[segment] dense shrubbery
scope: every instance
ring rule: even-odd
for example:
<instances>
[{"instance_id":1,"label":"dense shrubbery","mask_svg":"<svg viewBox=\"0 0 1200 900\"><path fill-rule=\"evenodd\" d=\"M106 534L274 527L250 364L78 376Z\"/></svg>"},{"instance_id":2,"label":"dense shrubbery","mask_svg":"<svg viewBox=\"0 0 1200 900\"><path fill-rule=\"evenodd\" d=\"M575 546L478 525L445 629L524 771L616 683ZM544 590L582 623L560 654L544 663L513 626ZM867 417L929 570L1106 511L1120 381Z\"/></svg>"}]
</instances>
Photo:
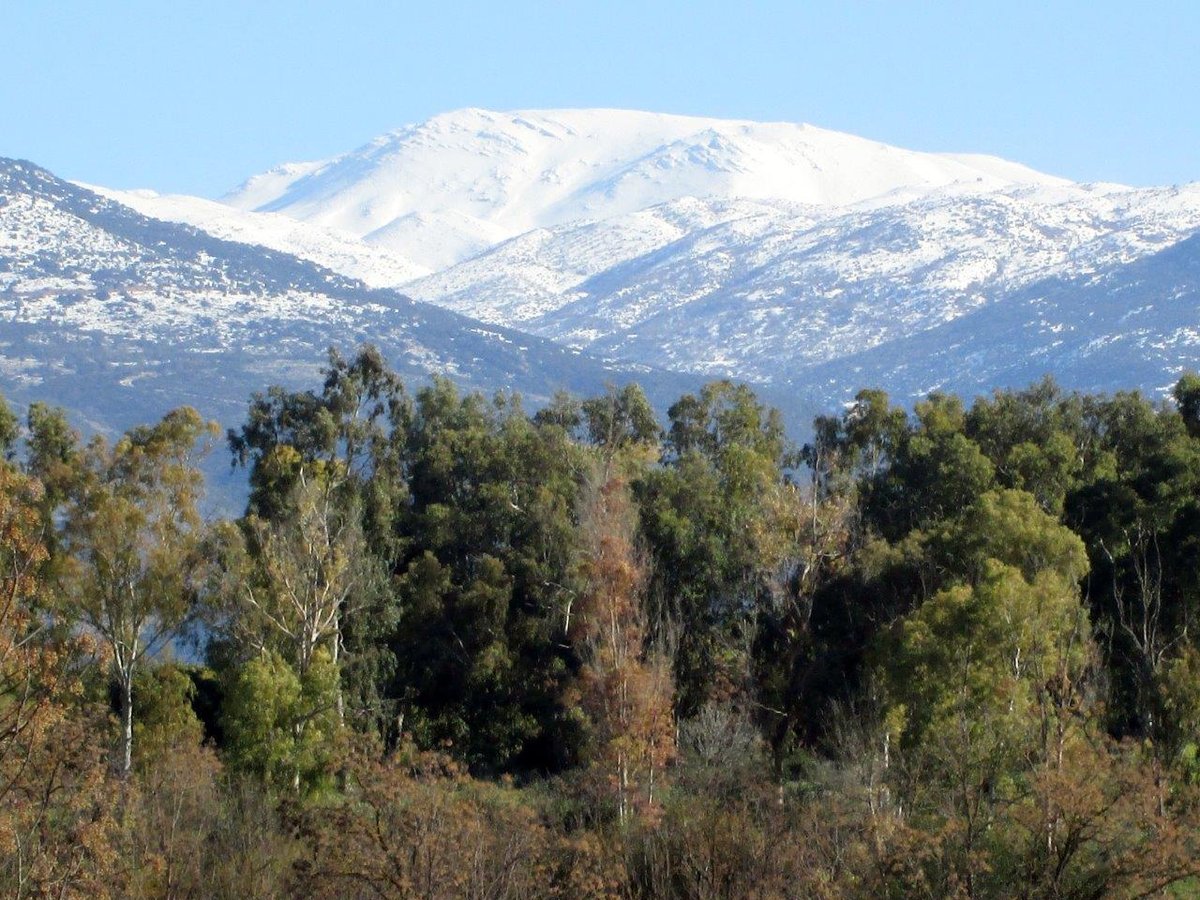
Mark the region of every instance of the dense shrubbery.
<instances>
[{"instance_id":1,"label":"dense shrubbery","mask_svg":"<svg viewBox=\"0 0 1200 900\"><path fill-rule=\"evenodd\" d=\"M932 394L909 413L869 390L841 415L817 419L808 445L790 446L775 415L746 388L717 382L673 405L663 427L636 385L582 401L561 395L531 416L514 396L463 396L441 379L411 395L369 348L348 360L332 354L319 392L258 394L228 444L251 481L247 513L236 521L202 521L197 457L214 443L215 428L184 408L115 442L79 440L60 411L34 405L23 428L0 404L0 881L6 897L484 897L1137 896L1196 888L1200 857L1200 471L1200 377L1184 376L1170 405L1132 394L1081 397L1045 383L975 401Z\"/></svg>"}]
</instances>

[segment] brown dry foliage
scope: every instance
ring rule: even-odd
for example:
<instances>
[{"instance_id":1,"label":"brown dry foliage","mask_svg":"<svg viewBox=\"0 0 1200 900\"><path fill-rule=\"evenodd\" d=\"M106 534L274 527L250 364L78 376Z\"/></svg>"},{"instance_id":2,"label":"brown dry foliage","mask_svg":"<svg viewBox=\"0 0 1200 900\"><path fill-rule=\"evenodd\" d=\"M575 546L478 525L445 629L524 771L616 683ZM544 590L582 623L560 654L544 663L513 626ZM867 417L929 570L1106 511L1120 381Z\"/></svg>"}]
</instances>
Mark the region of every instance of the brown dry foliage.
<instances>
[{"instance_id":1,"label":"brown dry foliage","mask_svg":"<svg viewBox=\"0 0 1200 900\"><path fill-rule=\"evenodd\" d=\"M581 518L584 552L583 579L585 584L569 634L583 663L567 703L578 703L591 725L590 774L597 793L612 799L622 824L631 815L654 818L658 813L658 798L665 786L665 768L676 754L673 711L673 682L668 659L649 645L643 600L647 581L647 564L636 543L636 518L627 483L619 475L590 490Z\"/></svg>"},{"instance_id":2,"label":"brown dry foliage","mask_svg":"<svg viewBox=\"0 0 1200 900\"><path fill-rule=\"evenodd\" d=\"M103 758L90 744L89 737L97 725L74 703L78 686L70 665L86 652L81 642L60 638L46 615L38 611L42 569L49 556L41 537L40 485L0 462L0 892L11 897L57 896L61 897L110 896L116 860L112 795L114 791Z\"/></svg>"},{"instance_id":3,"label":"brown dry foliage","mask_svg":"<svg viewBox=\"0 0 1200 900\"><path fill-rule=\"evenodd\" d=\"M599 852L586 838L562 844L562 854L554 854L555 839L519 791L506 786L474 780L455 763L437 754L406 751L383 759L367 751L354 754L346 768L346 794L327 804L310 807L299 815L298 828L308 852L295 866L295 895L316 898L512 898L536 896L602 896L605 878L595 865Z\"/></svg>"}]
</instances>

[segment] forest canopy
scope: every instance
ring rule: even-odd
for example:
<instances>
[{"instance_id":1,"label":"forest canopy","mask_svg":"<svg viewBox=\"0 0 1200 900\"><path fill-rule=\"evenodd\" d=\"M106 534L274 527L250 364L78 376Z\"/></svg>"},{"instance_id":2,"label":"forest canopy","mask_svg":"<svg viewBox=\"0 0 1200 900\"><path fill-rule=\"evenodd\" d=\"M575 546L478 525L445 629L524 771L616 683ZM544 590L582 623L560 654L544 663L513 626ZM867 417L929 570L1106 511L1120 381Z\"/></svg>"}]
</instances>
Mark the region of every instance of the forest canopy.
<instances>
[{"instance_id":1,"label":"forest canopy","mask_svg":"<svg viewBox=\"0 0 1200 900\"><path fill-rule=\"evenodd\" d=\"M443 378L406 386L369 345L348 358L331 350L321 384L299 392L271 385L250 398L244 423L224 434L187 406L114 439L80 437L63 410L35 403L20 417L0 400L0 887L8 897L480 897L1145 896L1200 887L1200 375L1182 375L1169 401L1067 392L1050 380L970 400L936 392L905 408L875 388L813 423L811 440L797 446L749 387L719 380L677 400L661 419L636 383L527 410L518 395L465 393ZM203 517L201 459L225 447L249 480L247 508L236 520Z\"/></svg>"}]
</instances>

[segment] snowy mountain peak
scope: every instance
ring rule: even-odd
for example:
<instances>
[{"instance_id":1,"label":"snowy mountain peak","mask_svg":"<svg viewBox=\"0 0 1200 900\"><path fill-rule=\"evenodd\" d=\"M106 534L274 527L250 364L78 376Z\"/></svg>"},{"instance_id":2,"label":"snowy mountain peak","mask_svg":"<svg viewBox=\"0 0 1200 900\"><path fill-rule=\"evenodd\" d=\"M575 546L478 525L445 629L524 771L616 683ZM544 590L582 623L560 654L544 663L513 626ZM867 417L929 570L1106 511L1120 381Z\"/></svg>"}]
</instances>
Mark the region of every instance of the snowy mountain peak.
<instances>
[{"instance_id":1,"label":"snowy mountain peak","mask_svg":"<svg viewBox=\"0 0 1200 900\"><path fill-rule=\"evenodd\" d=\"M221 238L292 254L377 288L403 286L405 295L474 319L478 337L514 327L530 334L501 344L519 356L538 339L601 359L683 373L746 378L765 386L806 385L816 406L843 399L851 387L883 382L913 393L935 385L1002 384L1051 370L1086 388L1136 383L1156 389L1200 361L1194 234L1200 233L1200 185L1154 189L1067 182L994 157L915 152L807 125L718 120L618 110L492 111L468 108L397 130L332 160L281 166L251 179L222 203L192 198L98 191L148 216L187 223ZM400 315L391 310L349 316L377 341L410 340ZM442 359L458 359L467 338L454 337L454 353L430 336ZM1123 361L1106 382L1102 363L1107 353ZM78 306L115 328L119 318ZM980 349L990 341L1006 347L1000 357ZM41 291L43 282L24 280L22 290ZM342 313L329 306L328 329Z\"/></svg>"},{"instance_id":2,"label":"snowy mountain peak","mask_svg":"<svg viewBox=\"0 0 1200 900\"><path fill-rule=\"evenodd\" d=\"M1067 182L994 157L916 152L809 125L726 120L610 109L495 111L464 108L386 134L353 151L330 160L282 166L252 178L223 199L239 209L282 213L309 223L353 234L432 270L466 259L501 240L535 229L620 216L683 198L768 200L836 208L903 192L909 196L952 186L988 191L1020 184L1053 185Z\"/></svg>"}]
</instances>

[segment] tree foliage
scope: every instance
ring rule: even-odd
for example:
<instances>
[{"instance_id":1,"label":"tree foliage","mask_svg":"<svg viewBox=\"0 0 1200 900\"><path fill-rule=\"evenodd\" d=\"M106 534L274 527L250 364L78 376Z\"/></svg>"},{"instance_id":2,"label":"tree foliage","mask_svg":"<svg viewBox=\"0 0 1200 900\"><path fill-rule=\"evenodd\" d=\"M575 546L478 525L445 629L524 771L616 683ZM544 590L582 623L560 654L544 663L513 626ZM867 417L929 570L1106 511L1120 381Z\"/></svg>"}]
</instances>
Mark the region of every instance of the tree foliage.
<instances>
[{"instance_id":1,"label":"tree foliage","mask_svg":"<svg viewBox=\"0 0 1200 900\"><path fill-rule=\"evenodd\" d=\"M1184 374L1169 400L1067 393L1050 380L973 400L936 392L905 409L879 389L862 390L842 412L819 417L801 448L747 386L717 381L677 400L663 421L637 384L578 399L560 393L532 414L518 395L465 393L437 376L410 391L369 346L349 358L332 351L316 390L265 389L227 440L250 485L242 517L204 521L197 459L214 431L187 407L115 440L80 438L62 411L33 403L23 423L0 403L0 893L16 897L536 896L667 897L1150 896L1200 886L1200 472L1200 379ZM179 640L194 619L196 644Z\"/></svg>"}]
</instances>

